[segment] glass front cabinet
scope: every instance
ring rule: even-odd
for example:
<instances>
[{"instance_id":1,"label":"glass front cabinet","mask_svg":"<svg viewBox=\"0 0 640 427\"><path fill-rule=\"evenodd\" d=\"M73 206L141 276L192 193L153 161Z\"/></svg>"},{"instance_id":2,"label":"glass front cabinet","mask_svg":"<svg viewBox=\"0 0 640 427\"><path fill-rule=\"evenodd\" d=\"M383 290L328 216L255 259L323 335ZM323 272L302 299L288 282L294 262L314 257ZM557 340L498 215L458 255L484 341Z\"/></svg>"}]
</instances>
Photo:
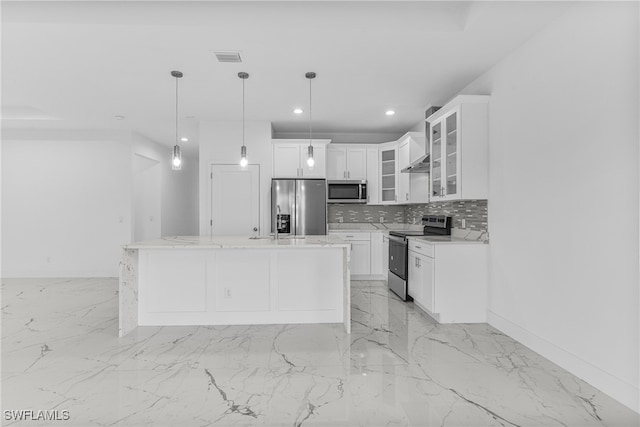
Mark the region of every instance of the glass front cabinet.
<instances>
[{"instance_id":1,"label":"glass front cabinet","mask_svg":"<svg viewBox=\"0 0 640 427\"><path fill-rule=\"evenodd\" d=\"M431 158L430 183L430 201L437 201L467 199L488 199L488 105L489 97L476 95L459 95L427 119L430 125L430 133L429 137Z\"/></svg>"}]
</instances>

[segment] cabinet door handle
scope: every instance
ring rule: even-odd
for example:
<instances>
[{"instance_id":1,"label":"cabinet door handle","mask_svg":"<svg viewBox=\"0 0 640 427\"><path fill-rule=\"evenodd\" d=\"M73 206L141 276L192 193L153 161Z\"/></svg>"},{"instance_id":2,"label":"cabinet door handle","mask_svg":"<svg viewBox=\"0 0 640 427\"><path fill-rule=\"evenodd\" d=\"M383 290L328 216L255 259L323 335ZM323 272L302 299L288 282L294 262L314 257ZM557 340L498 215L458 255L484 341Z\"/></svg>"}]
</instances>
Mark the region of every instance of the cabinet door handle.
<instances>
[{"instance_id":1,"label":"cabinet door handle","mask_svg":"<svg viewBox=\"0 0 640 427\"><path fill-rule=\"evenodd\" d=\"M418 263L418 268L422 267L421 266L421 260L418 258L417 257Z\"/></svg>"},{"instance_id":2,"label":"cabinet door handle","mask_svg":"<svg viewBox=\"0 0 640 427\"><path fill-rule=\"evenodd\" d=\"M350 178L350 171L347 171L347 178Z\"/></svg>"},{"instance_id":3,"label":"cabinet door handle","mask_svg":"<svg viewBox=\"0 0 640 427\"><path fill-rule=\"evenodd\" d=\"M347 238L354 238L354 236L352 235L346 235Z\"/></svg>"}]
</instances>

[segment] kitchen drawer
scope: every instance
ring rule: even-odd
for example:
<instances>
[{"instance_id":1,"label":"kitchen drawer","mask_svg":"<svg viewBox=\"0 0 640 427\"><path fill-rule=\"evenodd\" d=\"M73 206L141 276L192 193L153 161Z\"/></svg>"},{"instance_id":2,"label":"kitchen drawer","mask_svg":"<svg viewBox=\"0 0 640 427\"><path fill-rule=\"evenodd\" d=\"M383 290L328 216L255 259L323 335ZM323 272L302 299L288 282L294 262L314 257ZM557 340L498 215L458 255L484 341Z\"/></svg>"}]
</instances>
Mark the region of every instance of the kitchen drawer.
<instances>
[{"instance_id":1,"label":"kitchen drawer","mask_svg":"<svg viewBox=\"0 0 640 427\"><path fill-rule=\"evenodd\" d=\"M351 241L370 241L370 232L330 232L331 235L334 235L344 240Z\"/></svg>"},{"instance_id":2,"label":"kitchen drawer","mask_svg":"<svg viewBox=\"0 0 640 427\"><path fill-rule=\"evenodd\" d=\"M429 243L419 240L411 239L411 237L408 241L408 250L416 252L427 257L434 258L435 252L433 244Z\"/></svg>"}]
</instances>

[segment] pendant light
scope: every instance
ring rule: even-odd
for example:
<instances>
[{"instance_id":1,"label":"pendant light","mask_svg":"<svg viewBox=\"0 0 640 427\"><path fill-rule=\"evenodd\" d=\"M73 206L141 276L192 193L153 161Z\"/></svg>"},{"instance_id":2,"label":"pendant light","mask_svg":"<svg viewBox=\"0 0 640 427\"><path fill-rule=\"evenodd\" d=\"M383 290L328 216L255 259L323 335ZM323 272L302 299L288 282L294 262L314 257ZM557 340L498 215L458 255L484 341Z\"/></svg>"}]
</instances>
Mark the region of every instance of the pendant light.
<instances>
[{"instance_id":1,"label":"pendant light","mask_svg":"<svg viewBox=\"0 0 640 427\"><path fill-rule=\"evenodd\" d=\"M245 81L249 76L249 74L245 72L239 72L238 75L239 78L242 79L242 140L241 155L240 164L241 168L246 168L248 164L247 153L245 142Z\"/></svg>"},{"instance_id":2,"label":"pendant light","mask_svg":"<svg viewBox=\"0 0 640 427\"><path fill-rule=\"evenodd\" d=\"M181 150L179 145L178 134L178 79L183 78L183 73L179 71L171 71L171 75L175 78L176 83L175 108L175 144L172 151L172 170L182 170L182 161Z\"/></svg>"},{"instance_id":3,"label":"pendant light","mask_svg":"<svg viewBox=\"0 0 640 427\"><path fill-rule=\"evenodd\" d=\"M306 78L309 79L309 144L307 152L307 164L309 169L313 169L315 163L312 142L312 101L311 82L316 76L316 72L307 72L305 75Z\"/></svg>"}]
</instances>

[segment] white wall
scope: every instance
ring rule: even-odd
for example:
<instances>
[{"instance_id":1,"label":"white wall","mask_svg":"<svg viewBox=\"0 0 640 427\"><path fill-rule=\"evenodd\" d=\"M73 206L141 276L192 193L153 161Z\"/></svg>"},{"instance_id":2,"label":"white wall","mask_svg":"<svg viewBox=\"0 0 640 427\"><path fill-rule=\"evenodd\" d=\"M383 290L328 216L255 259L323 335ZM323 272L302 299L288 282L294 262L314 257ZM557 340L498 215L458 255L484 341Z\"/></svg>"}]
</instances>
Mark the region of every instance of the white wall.
<instances>
[{"instance_id":1,"label":"white wall","mask_svg":"<svg viewBox=\"0 0 640 427\"><path fill-rule=\"evenodd\" d=\"M639 87L638 2L576 3L571 11L551 25L465 89L461 93L490 93L490 173L489 228L491 243L489 313L490 323L632 408L638 411L639 319L638 294L639 160Z\"/></svg>"},{"instance_id":2,"label":"white wall","mask_svg":"<svg viewBox=\"0 0 640 427\"><path fill-rule=\"evenodd\" d=\"M186 235L198 235L198 175L199 167L196 147L189 147L186 142L181 146L183 157L183 166L181 171L172 171L171 166L171 148L157 143L134 132L132 138L132 149L133 155L137 154L160 162L161 178L161 236Z\"/></svg>"},{"instance_id":3,"label":"white wall","mask_svg":"<svg viewBox=\"0 0 640 427\"><path fill-rule=\"evenodd\" d=\"M95 135L91 136L63 135L57 132L48 138L41 136L36 139L18 139L4 138L2 145L2 272L4 277L48 277L117 276L121 251L120 246L128 242L131 234L131 195L131 161L129 144L118 137Z\"/></svg>"},{"instance_id":4,"label":"white wall","mask_svg":"<svg viewBox=\"0 0 640 427\"><path fill-rule=\"evenodd\" d=\"M199 182L200 204L199 208L200 216L199 225L200 235L210 235L211 203L211 186L210 175L212 163L225 164L238 164L240 157L240 148L242 144L242 122L238 121L212 122L200 122L199 149L200 178ZM270 122L245 122L245 144L247 148L247 156L250 164L260 164L261 210L261 234L268 234L270 229L270 190L272 171L272 131Z\"/></svg>"},{"instance_id":5,"label":"white wall","mask_svg":"<svg viewBox=\"0 0 640 427\"><path fill-rule=\"evenodd\" d=\"M71 131L33 130L23 131L3 131L2 156L2 277L117 277L122 245L130 242L133 236L133 170L135 153L159 161L161 166L161 230L163 235L198 234L197 158L195 149L187 153L183 170L178 172L172 171L169 164L170 148L129 132Z\"/></svg>"}]
</instances>

